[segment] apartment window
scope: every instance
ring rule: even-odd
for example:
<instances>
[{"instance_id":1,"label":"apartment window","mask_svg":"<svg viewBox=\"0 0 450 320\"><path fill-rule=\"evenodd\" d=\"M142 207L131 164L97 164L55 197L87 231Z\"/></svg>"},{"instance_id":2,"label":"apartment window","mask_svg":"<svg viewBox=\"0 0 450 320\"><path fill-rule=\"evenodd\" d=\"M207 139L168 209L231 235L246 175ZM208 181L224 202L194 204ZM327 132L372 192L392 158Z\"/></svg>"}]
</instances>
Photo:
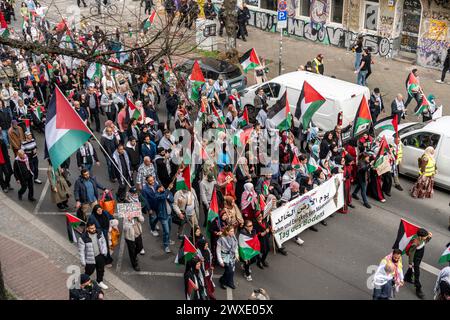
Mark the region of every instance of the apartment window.
<instances>
[{"instance_id":1,"label":"apartment window","mask_svg":"<svg viewBox=\"0 0 450 320\"><path fill-rule=\"evenodd\" d=\"M378 24L379 2L378 0L372 0L370 1L366 1L364 5L365 10L364 19L364 29L369 30L377 31Z\"/></svg>"},{"instance_id":2,"label":"apartment window","mask_svg":"<svg viewBox=\"0 0 450 320\"><path fill-rule=\"evenodd\" d=\"M277 11L277 7L278 1L276 0L260 0L260 8L275 11Z\"/></svg>"},{"instance_id":3,"label":"apartment window","mask_svg":"<svg viewBox=\"0 0 450 320\"><path fill-rule=\"evenodd\" d=\"M310 0L300 0L300 15L303 16L309 17L310 15Z\"/></svg>"},{"instance_id":4,"label":"apartment window","mask_svg":"<svg viewBox=\"0 0 450 320\"><path fill-rule=\"evenodd\" d=\"M332 0L331 7L331 22L342 24L343 20L343 0Z\"/></svg>"}]
</instances>

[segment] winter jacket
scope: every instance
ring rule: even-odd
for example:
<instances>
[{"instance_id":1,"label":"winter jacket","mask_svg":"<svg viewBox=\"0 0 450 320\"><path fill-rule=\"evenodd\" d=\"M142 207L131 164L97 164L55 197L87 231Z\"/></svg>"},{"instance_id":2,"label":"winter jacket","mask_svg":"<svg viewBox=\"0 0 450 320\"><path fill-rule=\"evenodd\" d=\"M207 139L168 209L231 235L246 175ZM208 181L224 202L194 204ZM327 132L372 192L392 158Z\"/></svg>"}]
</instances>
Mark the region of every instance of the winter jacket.
<instances>
[{"instance_id":1,"label":"winter jacket","mask_svg":"<svg viewBox=\"0 0 450 320\"><path fill-rule=\"evenodd\" d=\"M21 148L21 144L25 139L24 133L23 129L19 126L17 127L18 133L16 133L13 129L13 127L9 128L8 133L10 144L13 149L18 150Z\"/></svg>"},{"instance_id":2,"label":"winter jacket","mask_svg":"<svg viewBox=\"0 0 450 320\"><path fill-rule=\"evenodd\" d=\"M1 130L8 130L11 126L11 122L12 120L10 115L7 109L6 108L2 108L4 109L0 110L0 126Z\"/></svg>"},{"instance_id":3,"label":"winter jacket","mask_svg":"<svg viewBox=\"0 0 450 320\"><path fill-rule=\"evenodd\" d=\"M74 189L74 193L75 201L78 201L82 203L88 203L87 196L87 191L83 181L84 181L84 177L80 176L75 183ZM88 180L92 182L94 186L94 194L96 199L98 199L98 193L97 189L104 190L105 190L105 187L98 183L95 177L90 177Z\"/></svg>"},{"instance_id":4,"label":"winter jacket","mask_svg":"<svg viewBox=\"0 0 450 320\"><path fill-rule=\"evenodd\" d=\"M20 181L21 184L26 184L27 181L33 178L33 174L32 173L27 167L25 162L19 160L15 160L14 163L14 176L16 180Z\"/></svg>"},{"instance_id":5,"label":"winter jacket","mask_svg":"<svg viewBox=\"0 0 450 320\"><path fill-rule=\"evenodd\" d=\"M101 136L101 144L102 146L110 157L112 157L113 154L117 148L118 144L117 140L113 134L111 137L110 137L105 134Z\"/></svg>"},{"instance_id":6,"label":"winter jacket","mask_svg":"<svg viewBox=\"0 0 450 320\"><path fill-rule=\"evenodd\" d=\"M204 204L208 207L210 205L214 188L217 183L215 180L211 182L209 182L205 177L200 183L200 196L202 204Z\"/></svg>"},{"instance_id":7,"label":"winter jacket","mask_svg":"<svg viewBox=\"0 0 450 320\"><path fill-rule=\"evenodd\" d=\"M123 172L119 154L117 150L116 150L113 155L113 159L116 165L115 167L114 165L114 173L117 178L120 179L121 183L123 184L127 183L124 180L123 176L127 177L131 177L131 173L130 162L128 155L125 151L124 154L126 165L128 172Z\"/></svg>"},{"instance_id":8,"label":"winter jacket","mask_svg":"<svg viewBox=\"0 0 450 320\"><path fill-rule=\"evenodd\" d=\"M143 216L142 215L137 217L133 218L131 222L127 220L124 221L123 231L125 239L131 241L133 241L142 234L142 224L145 220Z\"/></svg>"},{"instance_id":9,"label":"winter jacket","mask_svg":"<svg viewBox=\"0 0 450 320\"><path fill-rule=\"evenodd\" d=\"M155 182L153 188L149 185L146 183L143 188L142 190L142 194L146 202L147 207L151 210L155 211L156 212L158 208L157 207L156 197L157 191L160 185L159 184Z\"/></svg>"},{"instance_id":10,"label":"winter jacket","mask_svg":"<svg viewBox=\"0 0 450 320\"><path fill-rule=\"evenodd\" d=\"M141 146L141 152L142 158L149 156L151 160L154 160L157 152L157 148L156 144L152 141L151 140L149 145L148 145L145 143L144 142Z\"/></svg>"},{"instance_id":11,"label":"winter jacket","mask_svg":"<svg viewBox=\"0 0 450 320\"><path fill-rule=\"evenodd\" d=\"M130 142L128 142L125 149L129 159L131 168L135 168L137 169L141 161L141 159L138 145L136 144L134 148L131 146Z\"/></svg>"},{"instance_id":12,"label":"winter jacket","mask_svg":"<svg viewBox=\"0 0 450 320\"><path fill-rule=\"evenodd\" d=\"M86 266L88 264L96 264L94 250L93 246L92 241L87 232L84 232L78 240L78 249L80 257L80 261L82 266ZM100 230L97 230L97 237L99 249L101 254L105 256L107 255L107 245L106 240L103 234Z\"/></svg>"}]
</instances>

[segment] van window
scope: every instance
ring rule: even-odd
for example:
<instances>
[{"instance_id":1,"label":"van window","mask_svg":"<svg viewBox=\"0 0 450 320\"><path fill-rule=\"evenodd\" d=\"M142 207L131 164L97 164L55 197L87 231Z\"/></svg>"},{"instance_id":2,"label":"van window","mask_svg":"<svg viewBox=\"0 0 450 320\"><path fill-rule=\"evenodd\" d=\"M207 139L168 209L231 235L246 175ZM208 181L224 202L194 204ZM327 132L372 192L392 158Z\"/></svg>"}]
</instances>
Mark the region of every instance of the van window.
<instances>
[{"instance_id":1,"label":"van window","mask_svg":"<svg viewBox=\"0 0 450 320\"><path fill-rule=\"evenodd\" d=\"M280 84L276 83L267 83L260 87L261 88L263 89L267 97L272 98L278 98L280 91L281 87Z\"/></svg>"},{"instance_id":2,"label":"van window","mask_svg":"<svg viewBox=\"0 0 450 320\"><path fill-rule=\"evenodd\" d=\"M402 143L406 146L409 146L424 150L429 146L433 146L436 150L436 148L439 142L440 136L440 135L434 133L426 132L419 132L402 139Z\"/></svg>"},{"instance_id":3,"label":"van window","mask_svg":"<svg viewBox=\"0 0 450 320\"><path fill-rule=\"evenodd\" d=\"M427 124L425 123L418 123L411 125L401 129L398 131L399 135L400 136L405 135L407 133L417 130L421 129Z\"/></svg>"}]
</instances>

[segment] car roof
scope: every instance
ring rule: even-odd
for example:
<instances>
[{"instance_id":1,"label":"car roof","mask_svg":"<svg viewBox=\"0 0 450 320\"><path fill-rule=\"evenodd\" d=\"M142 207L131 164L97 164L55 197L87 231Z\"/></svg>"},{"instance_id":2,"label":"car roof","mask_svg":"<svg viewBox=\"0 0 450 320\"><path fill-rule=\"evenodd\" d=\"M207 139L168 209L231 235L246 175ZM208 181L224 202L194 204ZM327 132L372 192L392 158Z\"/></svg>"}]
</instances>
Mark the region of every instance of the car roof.
<instances>
[{"instance_id":1,"label":"car roof","mask_svg":"<svg viewBox=\"0 0 450 320\"><path fill-rule=\"evenodd\" d=\"M426 124L422 130L430 131L435 132L441 134L445 136L450 136L450 130L449 132L450 124L450 116L443 116L443 117L436 119L438 120L430 121L427 125Z\"/></svg>"},{"instance_id":2,"label":"car roof","mask_svg":"<svg viewBox=\"0 0 450 320\"><path fill-rule=\"evenodd\" d=\"M305 80L313 86L320 94L328 99L337 100L349 100L353 95L357 95L369 91L366 87L345 81L305 71L297 71L284 74L273 79L269 82L281 82L288 87L295 88L300 88Z\"/></svg>"},{"instance_id":3,"label":"car roof","mask_svg":"<svg viewBox=\"0 0 450 320\"><path fill-rule=\"evenodd\" d=\"M216 71L214 72L223 73L227 73L232 72L239 68L237 66L225 61L212 58L208 58L202 57L204 58L198 58L195 60L198 60L201 68L207 70ZM193 64L195 59L191 59L184 64L187 66L192 67Z\"/></svg>"}]
</instances>

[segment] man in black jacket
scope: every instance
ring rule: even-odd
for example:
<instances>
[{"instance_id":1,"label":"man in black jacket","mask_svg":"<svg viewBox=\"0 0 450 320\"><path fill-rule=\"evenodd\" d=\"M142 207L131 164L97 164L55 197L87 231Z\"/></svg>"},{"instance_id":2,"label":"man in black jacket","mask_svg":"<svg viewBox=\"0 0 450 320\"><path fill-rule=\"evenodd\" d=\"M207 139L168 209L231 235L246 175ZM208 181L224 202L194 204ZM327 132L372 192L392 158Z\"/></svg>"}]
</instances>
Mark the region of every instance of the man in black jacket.
<instances>
[{"instance_id":1,"label":"man in black jacket","mask_svg":"<svg viewBox=\"0 0 450 320\"><path fill-rule=\"evenodd\" d=\"M175 119L176 110L177 110L179 102L179 98L177 94L175 93L175 89L174 87L170 87L168 94L166 96L166 106L168 114L167 115L167 129L170 129L170 124L171 118Z\"/></svg>"},{"instance_id":2,"label":"man in black jacket","mask_svg":"<svg viewBox=\"0 0 450 320\"><path fill-rule=\"evenodd\" d=\"M141 162L140 150L135 137L131 136L133 137L130 137L125 149L128 155L130 163L130 168L132 172L131 173L132 175L137 172L138 169Z\"/></svg>"},{"instance_id":3,"label":"man in black jacket","mask_svg":"<svg viewBox=\"0 0 450 320\"><path fill-rule=\"evenodd\" d=\"M247 20L248 22L247 16L243 8L238 8L238 13L237 18L238 22L238 26L237 39L242 38L243 41L246 42L245 34L246 30L246 26Z\"/></svg>"},{"instance_id":4,"label":"man in black jacket","mask_svg":"<svg viewBox=\"0 0 450 320\"><path fill-rule=\"evenodd\" d=\"M395 98L391 104L391 115L397 115L397 116L398 123L399 125L402 118L405 119L405 115L406 108L404 104L403 97L401 94L397 94L396 99Z\"/></svg>"},{"instance_id":5,"label":"man in black jacket","mask_svg":"<svg viewBox=\"0 0 450 320\"><path fill-rule=\"evenodd\" d=\"M96 93L93 85L91 85L88 90L87 94L86 95L86 102L89 108L90 114L90 119L91 121L95 121L96 129L97 132L100 132L100 124L99 115L100 111L99 104L99 100Z\"/></svg>"},{"instance_id":6,"label":"man in black jacket","mask_svg":"<svg viewBox=\"0 0 450 320\"><path fill-rule=\"evenodd\" d=\"M104 150L101 151L105 154L105 158L107 165L109 178L111 182L116 182L117 180L114 174L113 165L111 161L113 154L115 151L119 143L118 143L117 139L113 133L113 129L110 127L106 127L103 134L101 138L101 144ZM106 155L104 151L106 151Z\"/></svg>"},{"instance_id":7,"label":"man in black jacket","mask_svg":"<svg viewBox=\"0 0 450 320\"><path fill-rule=\"evenodd\" d=\"M104 293L96 282L90 279L90 276L86 274L82 274L80 277L80 288L73 288L69 290L69 300L104 300Z\"/></svg>"},{"instance_id":8,"label":"man in black jacket","mask_svg":"<svg viewBox=\"0 0 450 320\"><path fill-rule=\"evenodd\" d=\"M223 37L223 31L225 27L226 19L225 14L225 10L223 6L224 5L222 5L219 10L218 14L218 18L220 26L219 32L219 36Z\"/></svg>"},{"instance_id":9,"label":"man in black jacket","mask_svg":"<svg viewBox=\"0 0 450 320\"><path fill-rule=\"evenodd\" d=\"M6 193L9 193L7 192L14 189L10 187L10 181L12 173L12 170L9 156L8 151L8 149L5 142L0 137L0 186L2 190Z\"/></svg>"},{"instance_id":10,"label":"man in black jacket","mask_svg":"<svg viewBox=\"0 0 450 320\"><path fill-rule=\"evenodd\" d=\"M16 158L14 162L14 176L18 183L21 187L18 192L19 200L22 200L22 197L28 188L28 200L33 202L37 199L34 199L34 190L33 186L34 182L33 173L32 173L28 158L23 150L18 150Z\"/></svg>"},{"instance_id":11,"label":"man in black jacket","mask_svg":"<svg viewBox=\"0 0 450 320\"><path fill-rule=\"evenodd\" d=\"M10 113L10 111L3 105L5 104L1 104L0 107L0 134L9 149L8 131L11 126L11 123L12 119Z\"/></svg>"},{"instance_id":12,"label":"man in black jacket","mask_svg":"<svg viewBox=\"0 0 450 320\"><path fill-rule=\"evenodd\" d=\"M369 104L370 111L373 123L375 123L376 122L378 117L381 112L384 112L384 105L382 97L379 88L375 88L373 92L370 97Z\"/></svg>"},{"instance_id":13,"label":"man in black jacket","mask_svg":"<svg viewBox=\"0 0 450 320\"><path fill-rule=\"evenodd\" d=\"M370 157L368 153L364 153L360 155L360 159L358 163L358 167L356 181L357 179L357 185L355 189L352 194L352 197L357 200L359 200L357 194L361 189L361 195L363 199L364 206L369 209L372 208L368 202L367 195L367 189L368 173L370 168L373 163L370 162Z\"/></svg>"},{"instance_id":14,"label":"man in black jacket","mask_svg":"<svg viewBox=\"0 0 450 320\"><path fill-rule=\"evenodd\" d=\"M155 158L155 162L158 180L166 189L168 188L172 181L172 177L174 176L173 172L177 171L173 167L171 162L169 158L169 153L165 151L163 147L158 147L158 154Z\"/></svg>"},{"instance_id":15,"label":"man in black jacket","mask_svg":"<svg viewBox=\"0 0 450 320\"><path fill-rule=\"evenodd\" d=\"M450 44L448 44L448 47L446 57L443 64L443 68L440 80L436 80L437 83L444 83L445 77L447 72L450 68Z\"/></svg>"}]
</instances>

